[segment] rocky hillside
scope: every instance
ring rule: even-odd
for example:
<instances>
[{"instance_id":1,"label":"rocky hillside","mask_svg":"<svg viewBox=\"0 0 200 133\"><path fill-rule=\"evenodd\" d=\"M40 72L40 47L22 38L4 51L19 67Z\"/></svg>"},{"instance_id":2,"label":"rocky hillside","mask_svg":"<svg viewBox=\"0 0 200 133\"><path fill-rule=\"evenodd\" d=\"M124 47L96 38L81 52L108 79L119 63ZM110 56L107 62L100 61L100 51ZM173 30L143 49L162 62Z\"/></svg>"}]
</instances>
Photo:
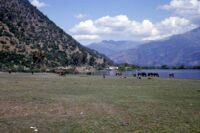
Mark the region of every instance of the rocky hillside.
<instances>
[{"instance_id":1,"label":"rocky hillside","mask_svg":"<svg viewBox=\"0 0 200 133\"><path fill-rule=\"evenodd\" d=\"M172 66L182 65L191 66L200 65L200 28L198 28L183 34L173 36L165 40L153 41L142 45L137 48L133 49L126 50L118 53L112 56L109 57L118 63L122 63L127 62L127 63L140 65L153 66L167 65Z\"/></svg>"},{"instance_id":2,"label":"rocky hillside","mask_svg":"<svg viewBox=\"0 0 200 133\"><path fill-rule=\"evenodd\" d=\"M72 65L76 66L87 65L92 65L90 66L98 65L103 66L110 61L104 56L93 50L86 48L83 46L69 35L65 33L62 29L57 26L37 9L30 4L28 0L0 0L0 67L5 66L7 67L20 66L30 67L32 65L51 67Z\"/></svg>"}]
</instances>

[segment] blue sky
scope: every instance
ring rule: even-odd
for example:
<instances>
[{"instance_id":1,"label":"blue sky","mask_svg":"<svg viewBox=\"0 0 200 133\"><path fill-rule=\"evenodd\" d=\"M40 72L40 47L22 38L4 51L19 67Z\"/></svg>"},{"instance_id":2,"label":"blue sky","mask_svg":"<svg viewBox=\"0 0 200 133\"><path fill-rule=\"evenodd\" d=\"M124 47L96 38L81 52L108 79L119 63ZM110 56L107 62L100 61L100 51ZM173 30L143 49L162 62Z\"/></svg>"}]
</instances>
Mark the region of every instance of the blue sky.
<instances>
[{"instance_id":1,"label":"blue sky","mask_svg":"<svg viewBox=\"0 0 200 133\"><path fill-rule=\"evenodd\" d=\"M71 35L80 42L84 45L86 45L92 42L97 42L103 40L151 40L162 39L171 36L171 35L183 33L199 26L200 14L200 2L197 0L55 0L30 0L30 2L46 15L59 26L64 29L67 33Z\"/></svg>"}]
</instances>

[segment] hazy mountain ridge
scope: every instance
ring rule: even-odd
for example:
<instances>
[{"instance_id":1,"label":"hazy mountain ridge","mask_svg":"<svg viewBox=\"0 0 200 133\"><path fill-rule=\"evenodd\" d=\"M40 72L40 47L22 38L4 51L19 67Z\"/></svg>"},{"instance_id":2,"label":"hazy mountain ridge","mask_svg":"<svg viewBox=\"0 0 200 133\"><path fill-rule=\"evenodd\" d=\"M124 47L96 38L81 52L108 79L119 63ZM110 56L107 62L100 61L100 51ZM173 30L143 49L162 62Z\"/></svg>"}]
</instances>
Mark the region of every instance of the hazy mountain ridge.
<instances>
[{"instance_id":1,"label":"hazy mountain ridge","mask_svg":"<svg viewBox=\"0 0 200 133\"><path fill-rule=\"evenodd\" d=\"M123 63L125 62L133 64L142 65L154 66L165 65L175 66L176 65L185 65L189 66L200 65L200 28L198 28L180 35L177 35L173 36L166 40L153 41L142 45L135 49L131 49L120 52L110 57L112 60L118 63Z\"/></svg>"},{"instance_id":2,"label":"hazy mountain ridge","mask_svg":"<svg viewBox=\"0 0 200 133\"><path fill-rule=\"evenodd\" d=\"M43 53L44 57L42 58L41 64L45 66L53 67L57 66L76 65L103 65L107 62L109 62L109 59L103 55L93 50L87 48L83 46L69 35L67 34L44 15L35 7L30 4L28 0L0 0L0 53L1 55L0 60L0 64L9 65L16 65L29 66L32 61L32 57L34 52Z\"/></svg>"},{"instance_id":3,"label":"hazy mountain ridge","mask_svg":"<svg viewBox=\"0 0 200 133\"><path fill-rule=\"evenodd\" d=\"M87 46L87 47L95 50L106 55L107 56L113 57L111 56L118 53L121 51L127 50L129 49L138 47L141 44L145 42L129 41L118 41L108 40L110 41L105 40L104 41L97 43L93 43Z\"/></svg>"}]
</instances>

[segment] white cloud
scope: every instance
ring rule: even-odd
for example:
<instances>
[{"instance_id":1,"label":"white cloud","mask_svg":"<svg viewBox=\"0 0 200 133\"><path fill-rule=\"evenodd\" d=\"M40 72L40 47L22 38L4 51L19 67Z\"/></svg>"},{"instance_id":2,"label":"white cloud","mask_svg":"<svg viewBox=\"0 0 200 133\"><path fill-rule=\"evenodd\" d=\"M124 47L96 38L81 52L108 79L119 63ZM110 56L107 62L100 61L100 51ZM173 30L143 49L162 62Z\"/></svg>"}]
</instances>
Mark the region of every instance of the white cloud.
<instances>
[{"instance_id":1,"label":"white cloud","mask_svg":"<svg viewBox=\"0 0 200 133\"><path fill-rule=\"evenodd\" d=\"M148 35L146 36L151 35L157 35L159 32L155 26L154 26L150 20L143 20L143 22L141 23L134 21L132 23L131 28L132 26L131 32L132 30L132 34L137 35Z\"/></svg>"},{"instance_id":2,"label":"white cloud","mask_svg":"<svg viewBox=\"0 0 200 133\"><path fill-rule=\"evenodd\" d=\"M189 31L197 27L197 25L193 24L188 20L184 18L174 17L169 17L171 18L167 18L160 22L156 24L155 23L155 27L159 30L159 34L157 34L147 37L143 38L143 40L156 40L165 38L170 36L173 35L184 33L184 32Z\"/></svg>"},{"instance_id":3,"label":"white cloud","mask_svg":"<svg viewBox=\"0 0 200 133\"><path fill-rule=\"evenodd\" d=\"M95 21L94 22L94 23L99 30L97 30L101 33L119 33L124 32L130 29L127 27L131 25L131 21L129 19L126 15L119 15L114 17L106 16L100 18Z\"/></svg>"},{"instance_id":4,"label":"white cloud","mask_svg":"<svg viewBox=\"0 0 200 133\"><path fill-rule=\"evenodd\" d=\"M170 36L170 34L165 34L167 35L159 35L146 37L141 40L145 40L143 41L151 40L158 40L166 38Z\"/></svg>"},{"instance_id":5,"label":"white cloud","mask_svg":"<svg viewBox=\"0 0 200 133\"><path fill-rule=\"evenodd\" d=\"M143 20L142 22L138 22L134 20L130 20L126 15L119 15L114 17L106 16L102 17L95 20L89 20L83 21L71 28L70 31L74 36L77 40L83 40L83 39L87 40L104 38L105 36L108 37L120 38L127 37L129 39L137 38L145 40L153 40L162 39L168 37L172 35L183 33L197 27L197 25L191 23L191 21L185 18L177 17L170 17L165 19L160 22L154 24L149 20Z\"/></svg>"},{"instance_id":6,"label":"white cloud","mask_svg":"<svg viewBox=\"0 0 200 133\"><path fill-rule=\"evenodd\" d=\"M168 10L173 9L192 9L199 8L199 1L197 0L171 0L170 4L161 6L159 7L162 9Z\"/></svg>"},{"instance_id":7,"label":"white cloud","mask_svg":"<svg viewBox=\"0 0 200 133\"><path fill-rule=\"evenodd\" d=\"M73 16L78 19L82 19L88 17L88 15L86 14L80 14Z\"/></svg>"},{"instance_id":8,"label":"white cloud","mask_svg":"<svg viewBox=\"0 0 200 133\"><path fill-rule=\"evenodd\" d=\"M96 35L74 35L73 37L78 40L99 40L100 38L100 36Z\"/></svg>"},{"instance_id":9,"label":"white cloud","mask_svg":"<svg viewBox=\"0 0 200 133\"><path fill-rule=\"evenodd\" d=\"M171 0L171 2L167 5L160 6L159 9L168 10L174 10L175 15L177 15L182 17L187 18L187 19L199 24L200 24L200 1L196 0Z\"/></svg>"},{"instance_id":10,"label":"white cloud","mask_svg":"<svg viewBox=\"0 0 200 133\"><path fill-rule=\"evenodd\" d=\"M92 34L97 33L97 29L98 30L96 26L95 26L93 21L91 20L87 20L82 22L81 22L77 25L75 25L72 29L71 27L70 32L74 33L85 34Z\"/></svg>"},{"instance_id":11,"label":"white cloud","mask_svg":"<svg viewBox=\"0 0 200 133\"><path fill-rule=\"evenodd\" d=\"M148 20L144 20L142 23L134 21L129 20L129 18L125 15L119 15L114 17L106 16L105 16L93 21L94 20L89 20L83 21L76 25L72 28L70 30L71 33L78 34L125 34L144 35L153 35L158 33L158 32L151 22Z\"/></svg>"},{"instance_id":12,"label":"white cloud","mask_svg":"<svg viewBox=\"0 0 200 133\"><path fill-rule=\"evenodd\" d=\"M39 0L32 0L31 4L37 7L38 8L42 7L47 6L44 2L39 2Z\"/></svg>"}]
</instances>

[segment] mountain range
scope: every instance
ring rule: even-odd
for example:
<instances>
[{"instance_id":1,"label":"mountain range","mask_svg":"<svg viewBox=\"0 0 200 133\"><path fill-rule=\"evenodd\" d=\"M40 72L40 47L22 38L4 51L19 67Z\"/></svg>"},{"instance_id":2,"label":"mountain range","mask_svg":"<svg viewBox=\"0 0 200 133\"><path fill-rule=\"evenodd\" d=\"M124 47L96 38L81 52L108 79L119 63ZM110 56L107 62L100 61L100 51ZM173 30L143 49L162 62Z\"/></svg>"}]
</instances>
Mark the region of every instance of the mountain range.
<instances>
[{"instance_id":1,"label":"mountain range","mask_svg":"<svg viewBox=\"0 0 200 133\"><path fill-rule=\"evenodd\" d=\"M0 0L0 67L31 67L35 66L39 67L43 66L47 67L68 66L99 66L103 67L107 64L112 64L111 58L116 63L125 63L149 66L170 65L168 66L184 65L189 66L200 65L200 27L180 35L175 35L163 40L151 41L147 42L143 41L103 41L99 43L94 43L85 47L83 46L60 28L46 16L41 13L36 7L32 6L28 0Z\"/></svg>"},{"instance_id":2,"label":"mountain range","mask_svg":"<svg viewBox=\"0 0 200 133\"><path fill-rule=\"evenodd\" d=\"M92 50L83 46L60 28L46 16L41 13L36 7L32 6L28 0L0 0L0 67L4 66L7 67L17 67L21 66L25 67L29 67L32 65L51 67L72 65L76 66L89 65L93 66L97 65L101 65L103 66L108 63L111 62L108 58L94 50Z\"/></svg>"},{"instance_id":3,"label":"mountain range","mask_svg":"<svg viewBox=\"0 0 200 133\"><path fill-rule=\"evenodd\" d=\"M135 48L141 44L145 43L147 41L121 41L107 40L109 41L105 40L104 41L97 43L93 43L87 46L89 48L96 50L101 53L105 54L107 56L112 57L112 55L116 54L122 51Z\"/></svg>"},{"instance_id":4,"label":"mountain range","mask_svg":"<svg viewBox=\"0 0 200 133\"><path fill-rule=\"evenodd\" d=\"M101 47L100 51L99 48L95 48L95 46L93 46L94 49L106 55L116 63L124 63L135 64L145 66L159 66L164 65L175 66L182 65L191 66L200 65L200 28L197 28L182 34L172 36L168 38L163 40L151 41L146 43L138 44L133 43L133 45L138 47L122 50L116 53L112 54L107 54L106 50L110 45L109 43L105 48ZM119 48L117 44L116 47L112 47L113 51L116 51L114 50ZM120 47L123 47L123 42L122 44L121 42Z\"/></svg>"}]
</instances>

